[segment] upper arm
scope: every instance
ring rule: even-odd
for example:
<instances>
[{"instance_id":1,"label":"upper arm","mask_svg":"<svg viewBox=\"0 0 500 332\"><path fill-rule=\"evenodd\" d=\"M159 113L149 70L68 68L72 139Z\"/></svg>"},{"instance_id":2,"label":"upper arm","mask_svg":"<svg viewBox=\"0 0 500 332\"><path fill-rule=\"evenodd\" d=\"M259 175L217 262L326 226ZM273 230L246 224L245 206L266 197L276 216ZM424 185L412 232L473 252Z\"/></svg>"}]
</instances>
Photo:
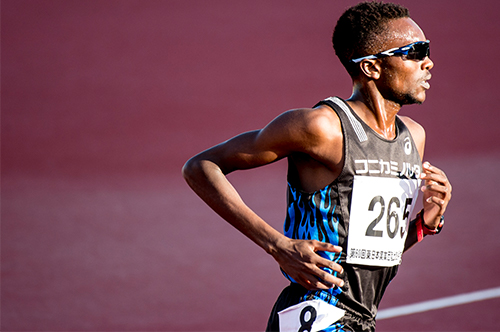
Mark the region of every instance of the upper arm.
<instances>
[{"instance_id":1,"label":"upper arm","mask_svg":"<svg viewBox=\"0 0 500 332\"><path fill-rule=\"evenodd\" d=\"M311 155L320 154L325 145L325 141L331 140L332 124L331 111L312 109L298 109L283 113L262 129L243 133L209 149L199 154L196 158L208 160L218 165L221 170L226 174L239 169L247 169L262 166L284 158L295 152L301 152Z\"/></svg>"}]
</instances>

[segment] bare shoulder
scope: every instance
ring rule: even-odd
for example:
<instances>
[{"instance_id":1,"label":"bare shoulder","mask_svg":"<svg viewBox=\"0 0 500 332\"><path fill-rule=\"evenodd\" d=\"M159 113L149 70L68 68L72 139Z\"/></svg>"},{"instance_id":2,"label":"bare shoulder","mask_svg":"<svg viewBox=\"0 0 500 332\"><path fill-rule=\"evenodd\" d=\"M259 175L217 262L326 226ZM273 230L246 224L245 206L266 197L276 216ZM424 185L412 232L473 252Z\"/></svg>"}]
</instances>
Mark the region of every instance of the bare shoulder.
<instances>
[{"instance_id":1,"label":"bare shoulder","mask_svg":"<svg viewBox=\"0 0 500 332\"><path fill-rule=\"evenodd\" d=\"M303 108L290 110L281 114L260 131L259 138L264 142L269 141L278 143L278 147L282 150L284 155L296 152L304 153L317 160L330 159L335 146L339 146L339 151L341 151L342 143L342 133L340 121L336 113L327 106L321 106L316 108Z\"/></svg>"},{"instance_id":2,"label":"bare shoulder","mask_svg":"<svg viewBox=\"0 0 500 332\"><path fill-rule=\"evenodd\" d=\"M421 125L417 122L409 117L405 116L399 116L399 117L407 127L412 135L413 139L419 150L421 157L423 157L423 155L425 144L426 137L425 130L422 125Z\"/></svg>"},{"instance_id":3,"label":"bare shoulder","mask_svg":"<svg viewBox=\"0 0 500 332\"><path fill-rule=\"evenodd\" d=\"M399 116L399 117L409 129L413 137L418 139L418 137L423 137L425 140L425 130L422 125L421 125L417 122L409 117L405 116Z\"/></svg>"},{"instance_id":4,"label":"bare shoulder","mask_svg":"<svg viewBox=\"0 0 500 332\"><path fill-rule=\"evenodd\" d=\"M340 173L342 169L343 157L343 137L341 123L336 112L327 106L321 106L311 109L297 109L289 111L283 114L283 126L288 126L289 130L287 136L291 144L287 146L289 160L289 180L296 186L306 191L311 192L323 188L334 180Z\"/></svg>"},{"instance_id":5,"label":"bare shoulder","mask_svg":"<svg viewBox=\"0 0 500 332\"><path fill-rule=\"evenodd\" d=\"M320 106L316 108L304 108L291 110L283 114L291 125L290 127L297 131L296 134L310 142L313 141L325 141L334 140L342 137L342 133L340 120L335 112L326 106Z\"/></svg>"}]
</instances>

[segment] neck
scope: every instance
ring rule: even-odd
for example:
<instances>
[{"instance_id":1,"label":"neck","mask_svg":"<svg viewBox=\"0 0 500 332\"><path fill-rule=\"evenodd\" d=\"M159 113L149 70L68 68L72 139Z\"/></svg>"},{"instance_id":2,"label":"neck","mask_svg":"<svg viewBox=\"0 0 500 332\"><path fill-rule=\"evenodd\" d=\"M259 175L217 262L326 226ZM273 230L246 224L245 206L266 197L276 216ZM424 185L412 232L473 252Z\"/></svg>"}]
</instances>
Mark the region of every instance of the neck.
<instances>
[{"instance_id":1,"label":"neck","mask_svg":"<svg viewBox=\"0 0 500 332\"><path fill-rule=\"evenodd\" d=\"M383 97L378 90L373 82L367 82L369 83L364 85L358 84L354 84L352 96L347 101L351 107L362 120L376 132L386 139L394 139L396 136L395 118L401 107L401 105L388 100Z\"/></svg>"}]
</instances>

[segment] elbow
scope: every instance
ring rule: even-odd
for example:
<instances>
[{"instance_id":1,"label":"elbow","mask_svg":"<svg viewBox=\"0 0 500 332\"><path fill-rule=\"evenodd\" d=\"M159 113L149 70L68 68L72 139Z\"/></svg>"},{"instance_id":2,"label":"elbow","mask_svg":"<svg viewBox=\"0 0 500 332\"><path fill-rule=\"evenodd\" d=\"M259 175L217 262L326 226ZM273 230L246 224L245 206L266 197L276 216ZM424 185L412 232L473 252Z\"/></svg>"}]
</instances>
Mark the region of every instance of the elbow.
<instances>
[{"instance_id":1,"label":"elbow","mask_svg":"<svg viewBox=\"0 0 500 332\"><path fill-rule=\"evenodd\" d=\"M196 186L200 183L204 183L209 179L214 177L221 173L223 173L221 168L218 163L214 160L213 156L211 156L205 153L201 153L196 155L190 159L183 165L182 170L182 176L186 181L192 188Z\"/></svg>"},{"instance_id":2,"label":"elbow","mask_svg":"<svg viewBox=\"0 0 500 332\"><path fill-rule=\"evenodd\" d=\"M207 178L212 171L213 166L212 162L201 155L196 155L190 159L183 165L182 170L182 176L191 187L196 183L203 180Z\"/></svg>"},{"instance_id":3,"label":"elbow","mask_svg":"<svg viewBox=\"0 0 500 332\"><path fill-rule=\"evenodd\" d=\"M197 172L197 168L199 171L199 165L200 163L196 161L195 157L194 157L190 159L183 165L182 170L182 175L186 182L190 183L190 180L192 180L194 176Z\"/></svg>"}]
</instances>

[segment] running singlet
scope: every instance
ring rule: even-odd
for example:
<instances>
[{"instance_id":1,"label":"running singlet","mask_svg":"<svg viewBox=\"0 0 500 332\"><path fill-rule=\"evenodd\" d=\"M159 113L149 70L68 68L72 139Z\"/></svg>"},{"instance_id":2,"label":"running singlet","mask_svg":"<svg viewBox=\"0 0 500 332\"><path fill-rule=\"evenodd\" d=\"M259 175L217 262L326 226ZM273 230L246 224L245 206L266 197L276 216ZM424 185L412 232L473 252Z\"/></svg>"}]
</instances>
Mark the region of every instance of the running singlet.
<instances>
[{"instance_id":1,"label":"running singlet","mask_svg":"<svg viewBox=\"0 0 500 332\"><path fill-rule=\"evenodd\" d=\"M292 177L288 179L288 208L284 228L285 235L294 239L314 239L343 247L342 253L319 252L318 254L342 265L345 271L342 276L345 283L344 288L306 292L300 301L313 300L321 300L346 311L346 315L366 323L374 330L378 305L386 288L396 273L401 260L409 218L416 201L420 181L421 161L418 151L408 129L400 119L396 116L396 139L388 140L379 135L360 119L354 111L339 97L331 97L322 101L315 106L327 105L335 111L340 119L343 131L345 160L342 172L334 182L321 190L311 193L304 192L294 186ZM294 281L284 273L290 281Z\"/></svg>"}]
</instances>

